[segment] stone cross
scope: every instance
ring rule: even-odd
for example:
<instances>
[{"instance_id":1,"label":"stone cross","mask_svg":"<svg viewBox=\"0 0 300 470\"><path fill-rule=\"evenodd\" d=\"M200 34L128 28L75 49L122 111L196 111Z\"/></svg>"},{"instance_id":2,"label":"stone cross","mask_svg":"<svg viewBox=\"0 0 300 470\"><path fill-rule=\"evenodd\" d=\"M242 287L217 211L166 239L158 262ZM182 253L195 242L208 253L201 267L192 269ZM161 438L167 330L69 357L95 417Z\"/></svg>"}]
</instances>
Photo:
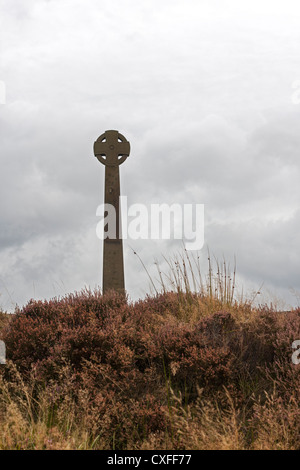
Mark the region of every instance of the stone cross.
<instances>
[{"instance_id":1,"label":"stone cross","mask_svg":"<svg viewBox=\"0 0 300 470\"><path fill-rule=\"evenodd\" d=\"M125 137L115 130L109 130L100 136L94 144L94 154L101 163L105 165L105 204L110 204L115 208L116 218L116 238L104 238L103 251L103 294L110 290L113 290L125 293L124 271L123 250L123 244L121 236L121 220L119 200L120 194L120 184L119 165L126 160L130 153L130 144Z\"/></svg>"}]
</instances>

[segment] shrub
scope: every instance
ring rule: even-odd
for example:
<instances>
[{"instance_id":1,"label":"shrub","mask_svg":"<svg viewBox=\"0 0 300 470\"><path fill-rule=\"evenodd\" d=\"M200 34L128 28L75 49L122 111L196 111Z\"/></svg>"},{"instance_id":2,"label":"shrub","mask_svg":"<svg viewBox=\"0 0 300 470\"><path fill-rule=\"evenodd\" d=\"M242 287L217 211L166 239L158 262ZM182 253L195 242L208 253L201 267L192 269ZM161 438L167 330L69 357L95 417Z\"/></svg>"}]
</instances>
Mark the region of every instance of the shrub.
<instances>
[{"instance_id":1,"label":"shrub","mask_svg":"<svg viewBox=\"0 0 300 470\"><path fill-rule=\"evenodd\" d=\"M132 303L122 296L111 294L103 297L100 293L86 290L63 298L46 301L31 301L23 308L19 308L1 332L7 348L8 365L0 371L0 411L12 424L3 431L0 447L59 448L59 439L66 448L149 448L150 443L161 448L216 448L218 444L214 434L220 437L220 448L266 448L271 446L269 430L273 423L278 442L273 447L300 448L297 404L299 400L299 367L291 363L291 343L300 337L300 310L283 314L264 307L253 311L247 305L244 315L238 316L239 306L217 309L201 308L209 300L200 295L189 293L185 300L182 293L164 293ZM33 436L31 442L20 444L26 433ZM187 437L187 429L192 429L193 437ZM183 397L179 407L177 400L178 396ZM21 423L18 433L16 422ZM286 437L280 440L282 431Z\"/></svg>"}]
</instances>

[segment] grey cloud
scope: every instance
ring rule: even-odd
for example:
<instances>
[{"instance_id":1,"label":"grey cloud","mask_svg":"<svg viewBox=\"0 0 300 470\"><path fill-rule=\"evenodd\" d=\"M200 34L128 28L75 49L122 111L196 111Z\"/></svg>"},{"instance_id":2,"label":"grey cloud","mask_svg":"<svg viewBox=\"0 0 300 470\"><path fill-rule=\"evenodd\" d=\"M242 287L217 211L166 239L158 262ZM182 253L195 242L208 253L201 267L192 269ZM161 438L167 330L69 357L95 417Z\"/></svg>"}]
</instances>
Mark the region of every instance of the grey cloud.
<instances>
[{"instance_id":1,"label":"grey cloud","mask_svg":"<svg viewBox=\"0 0 300 470\"><path fill-rule=\"evenodd\" d=\"M299 161L298 156L300 107L292 103L292 82L299 78L298 38L299 30L294 14L295 3L283 6L273 1L271 17L268 2L254 1L242 8L238 1L216 2L145 1L139 4L132 0L83 2L66 0L38 1L1 3L2 14L0 79L7 83L7 104L0 107L0 207L1 221L0 244L0 277L4 283L1 300L4 306L11 303L7 290L17 303L24 303L30 296L45 297L78 289L85 284L93 286L101 282L101 243L96 237L96 208L103 198L104 169L93 156L93 141L108 128L117 129L130 140L133 152L121 169L121 187L129 203L180 202L205 203L206 243L212 251L230 258L236 253L241 276L246 284L264 280L286 296L290 286L297 288L299 252L296 237L299 227ZM146 265L154 269L153 259L181 248L179 242L132 242L125 242L127 287L134 298L148 289L147 275L129 247L139 250Z\"/></svg>"}]
</instances>

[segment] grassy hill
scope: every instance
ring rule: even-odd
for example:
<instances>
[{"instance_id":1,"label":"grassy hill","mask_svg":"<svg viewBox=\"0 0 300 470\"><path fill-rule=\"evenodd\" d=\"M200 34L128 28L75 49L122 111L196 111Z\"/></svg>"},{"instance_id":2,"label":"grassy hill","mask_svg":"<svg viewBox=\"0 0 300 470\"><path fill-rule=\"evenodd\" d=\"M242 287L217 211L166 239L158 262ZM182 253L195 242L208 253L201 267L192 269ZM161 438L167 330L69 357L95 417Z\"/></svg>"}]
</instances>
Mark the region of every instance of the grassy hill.
<instances>
[{"instance_id":1,"label":"grassy hill","mask_svg":"<svg viewBox=\"0 0 300 470\"><path fill-rule=\"evenodd\" d=\"M49 301L31 301L12 316L1 315L1 339L6 342L8 362L0 367L0 412L2 424L0 431L0 449L250 449L300 449L300 366L292 363L292 342L300 338L300 309L282 314L266 307L253 309L251 305L203 293L181 292L166 292L132 303L114 294L103 297L99 292L85 291Z\"/></svg>"},{"instance_id":2,"label":"grassy hill","mask_svg":"<svg viewBox=\"0 0 300 470\"><path fill-rule=\"evenodd\" d=\"M10 315L0 311L0 329L3 329L8 323L11 317Z\"/></svg>"}]
</instances>

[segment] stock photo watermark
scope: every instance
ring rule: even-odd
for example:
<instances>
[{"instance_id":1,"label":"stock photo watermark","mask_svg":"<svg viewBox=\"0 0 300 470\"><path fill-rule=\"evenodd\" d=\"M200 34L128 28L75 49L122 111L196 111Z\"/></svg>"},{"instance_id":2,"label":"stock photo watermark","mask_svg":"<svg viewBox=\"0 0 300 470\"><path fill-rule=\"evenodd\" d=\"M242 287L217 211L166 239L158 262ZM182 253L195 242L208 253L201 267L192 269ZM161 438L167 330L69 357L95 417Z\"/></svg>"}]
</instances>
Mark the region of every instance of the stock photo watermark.
<instances>
[{"instance_id":1,"label":"stock photo watermark","mask_svg":"<svg viewBox=\"0 0 300 470\"><path fill-rule=\"evenodd\" d=\"M300 364L300 340L295 340L292 344L292 349L296 350L292 353L292 362L295 366ZM6 346L4 342L0 340L0 365L5 365L6 363Z\"/></svg>"},{"instance_id":2,"label":"stock photo watermark","mask_svg":"<svg viewBox=\"0 0 300 470\"><path fill-rule=\"evenodd\" d=\"M291 100L293 104L298 105L300 104L300 79L296 80L292 83L292 87L294 90L294 92L292 94Z\"/></svg>"},{"instance_id":3,"label":"stock photo watermark","mask_svg":"<svg viewBox=\"0 0 300 470\"><path fill-rule=\"evenodd\" d=\"M2 341L0 341L0 364L6 364L6 347L4 342Z\"/></svg>"},{"instance_id":4,"label":"stock photo watermark","mask_svg":"<svg viewBox=\"0 0 300 470\"><path fill-rule=\"evenodd\" d=\"M0 80L0 105L2 104L6 104L6 86L4 81Z\"/></svg>"},{"instance_id":5,"label":"stock photo watermark","mask_svg":"<svg viewBox=\"0 0 300 470\"><path fill-rule=\"evenodd\" d=\"M200 250L204 244L204 204L179 204L175 203L171 205L165 203L161 204L151 204L147 206L143 204L134 204L128 206L126 195L119 198L120 212L120 221L117 220L117 212L114 206L110 204L102 204L98 206L96 213L101 219L96 228L96 232L99 239L114 239L118 238L136 240L140 239L145 240L184 240L186 249L189 250Z\"/></svg>"},{"instance_id":6,"label":"stock photo watermark","mask_svg":"<svg viewBox=\"0 0 300 470\"><path fill-rule=\"evenodd\" d=\"M300 363L300 340L297 340L292 343L292 349L293 349L297 350L293 353L292 357L292 361L294 365L299 365Z\"/></svg>"}]
</instances>

